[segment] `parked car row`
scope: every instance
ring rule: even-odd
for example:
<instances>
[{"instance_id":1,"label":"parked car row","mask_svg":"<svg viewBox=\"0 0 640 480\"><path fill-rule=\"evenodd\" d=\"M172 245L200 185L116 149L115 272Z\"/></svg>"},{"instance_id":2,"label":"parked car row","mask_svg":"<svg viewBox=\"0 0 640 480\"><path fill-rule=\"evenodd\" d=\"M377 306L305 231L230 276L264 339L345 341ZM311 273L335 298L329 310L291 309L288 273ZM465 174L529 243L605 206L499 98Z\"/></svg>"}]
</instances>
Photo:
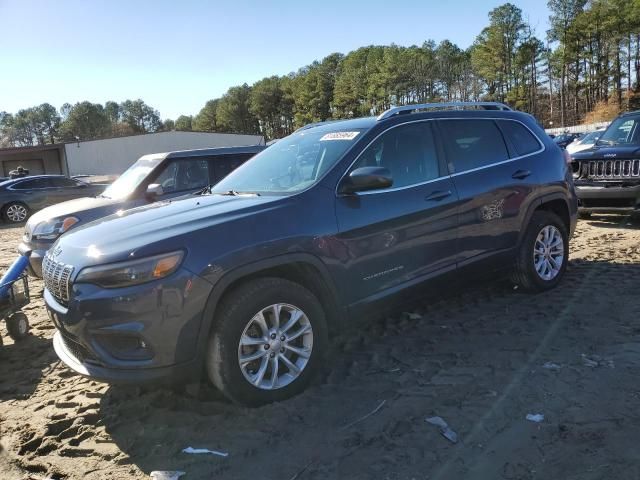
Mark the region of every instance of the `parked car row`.
<instances>
[{"instance_id":1,"label":"parked car row","mask_svg":"<svg viewBox=\"0 0 640 480\"><path fill-rule=\"evenodd\" d=\"M301 393L321 367L328 349L328 335L361 312L377 311L408 295L419 294L426 283L459 276L508 272L524 290L542 291L555 287L564 275L578 210L572 175L566 156L529 115L512 111L502 104L483 102L416 105L392 108L379 116L309 125L265 149L218 182L218 162L208 162L209 152L143 157L98 198L68 202L33 215L26 228L23 249L36 249L41 259L47 309L55 325L54 348L63 362L75 371L107 382L199 382L202 372L228 398L244 405L260 405ZM199 193L149 203L195 190Z\"/></svg>"}]
</instances>

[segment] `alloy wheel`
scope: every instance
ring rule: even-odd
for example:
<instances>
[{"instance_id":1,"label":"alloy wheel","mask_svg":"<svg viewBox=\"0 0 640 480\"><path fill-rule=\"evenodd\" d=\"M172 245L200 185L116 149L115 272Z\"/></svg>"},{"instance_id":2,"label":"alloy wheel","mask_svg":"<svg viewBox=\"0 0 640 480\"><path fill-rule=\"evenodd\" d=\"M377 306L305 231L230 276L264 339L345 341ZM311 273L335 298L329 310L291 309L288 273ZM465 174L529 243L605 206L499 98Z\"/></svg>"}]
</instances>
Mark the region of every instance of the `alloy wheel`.
<instances>
[{"instance_id":1,"label":"alloy wheel","mask_svg":"<svg viewBox=\"0 0 640 480\"><path fill-rule=\"evenodd\" d=\"M256 313L248 322L240 338L238 349L238 362L244 378L255 387L265 390L273 390L284 387L299 377L307 365L311 356L313 345L313 330L307 315L299 308L291 304L277 303L269 306Z\"/></svg>"},{"instance_id":2,"label":"alloy wheel","mask_svg":"<svg viewBox=\"0 0 640 480\"><path fill-rule=\"evenodd\" d=\"M6 214L8 219L13 222L21 222L25 220L28 214L27 209L22 205L18 204L14 204L7 207Z\"/></svg>"},{"instance_id":3,"label":"alloy wheel","mask_svg":"<svg viewBox=\"0 0 640 480\"><path fill-rule=\"evenodd\" d=\"M535 269L538 275L542 280L549 281L553 280L560 272L562 268L564 260L565 252L564 240L558 228L552 225L547 225L541 229L536 238L533 251L533 259Z\"/></svg>"}]
</instances>

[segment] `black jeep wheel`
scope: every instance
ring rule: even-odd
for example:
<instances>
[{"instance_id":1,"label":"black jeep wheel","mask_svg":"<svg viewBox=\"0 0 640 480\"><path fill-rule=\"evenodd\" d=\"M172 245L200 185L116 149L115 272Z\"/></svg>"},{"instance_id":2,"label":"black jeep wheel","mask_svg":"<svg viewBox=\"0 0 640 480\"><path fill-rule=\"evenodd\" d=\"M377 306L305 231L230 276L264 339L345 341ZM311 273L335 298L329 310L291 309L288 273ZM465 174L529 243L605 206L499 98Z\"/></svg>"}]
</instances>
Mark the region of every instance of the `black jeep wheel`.
<instances>
[{"instance_id":1,"label":"black jeep wheel","mask_svg":"<svg viewBox=\"0 0 640 480\"><path fill-rule=\"evenodd\" d=\"M29 324L27 316L22 312L17 312L12 315L6 319L7 329L9 334L14 341L19 341L23 339L28 335L29 329Z\"/></svg>"},{"instance_id":2,"label":"black jeep wheel","mask_svg":"<svg viewBox=\"0 0 640 480\"><path fill-rule=\"evenodd\" d=\"M526 231L519 250L513 275L513 279L516 283L527 291L538 292L554 288L560 281L566 269L569 253L568 233L565 225L556 214L546 211L536 211L533 215Z\"/></svg>"},{"instance_id":3,"label":"black jeep wheel","mask_svg":"<svg viewBox=\"0 0 640 480\"><path fill-rule=\"evenodd\" d=\"M319 301L310 291L298 284L281 278L261 278L249 281L226 295L218 307L209 341L206 359L206 366L209 379L230 400L246 406L257 406L289 398L303 391L309 384L322 365L328 342L325 314Z\"/></svg>"}]
</instances>

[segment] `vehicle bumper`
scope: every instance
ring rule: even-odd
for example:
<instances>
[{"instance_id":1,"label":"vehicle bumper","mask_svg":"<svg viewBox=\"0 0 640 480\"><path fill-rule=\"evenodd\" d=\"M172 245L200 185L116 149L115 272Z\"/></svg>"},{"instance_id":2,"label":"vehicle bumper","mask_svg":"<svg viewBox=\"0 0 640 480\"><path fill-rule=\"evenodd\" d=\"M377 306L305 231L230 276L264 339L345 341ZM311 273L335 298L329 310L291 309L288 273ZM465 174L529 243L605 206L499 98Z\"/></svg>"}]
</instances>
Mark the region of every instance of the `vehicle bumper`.
<instances>
[{"instance_id":1,"label":"vehicle bumper","mask_svg":"<svg viewBox=\"0 0 640 480\"><path fill-rule=\"evenodd\" d=\"M42 263L44 256L49 248L44 249L40 248L33 249L32 246L24 242L21 242L18 247L18 251L20 254L24 254L28 251L31 252L30 256L30 260L28 270L29 275L38 278L42 278Z\"/></svg>"},{"instance_id":2,"label":"vehicle bumper","mask_svg":"<svg viewBox=\"0 0 640 480\"><path fill-rule=\"evenodd\" d=\"M137 286L117 289L107 289L87 284L72 285L71 301L66 306L59 303L45 288L44 296L49 316L57 330L54 339L54 348L60 360L77 373L110 383L160 383L164 384L185 383L199 379L201 363L197 349L199 335L209 333L201 331L203 311L212 286L200 277L182 269L166 279Z\"/></svg>"},{"instance_id":3,"label":"vehicle bumper","mask_svg":"<svg viewBox=\"0 0 640 480\"><path fill-rule=\"evenodd\" d=\"M576 184L576 190L579 200L579 210L585 212L626 212L640 209L640 184L625 186L591 183L587 184Z\"/></svg>"}]
</instances>

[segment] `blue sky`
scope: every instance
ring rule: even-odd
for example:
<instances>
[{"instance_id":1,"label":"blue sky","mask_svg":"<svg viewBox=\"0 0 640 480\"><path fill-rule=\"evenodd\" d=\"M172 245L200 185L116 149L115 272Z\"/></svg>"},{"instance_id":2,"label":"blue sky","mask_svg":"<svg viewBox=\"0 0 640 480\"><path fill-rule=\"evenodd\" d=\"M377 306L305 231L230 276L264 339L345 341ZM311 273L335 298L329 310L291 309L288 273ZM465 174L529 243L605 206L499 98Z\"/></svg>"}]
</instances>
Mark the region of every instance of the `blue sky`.
<instances>
[{"instance_id":1,"label":"blue sky","mask_svg":"<svg viewBox=\"0 0 640 480\"><path fill-rule=\"evenodd\" d=\"M297 1L220 0L216 1L142 0L0 0L1 49L0 66L0 111L14 112L46 101L58 108L65 102L73 103L84 100L99 102L140 98L160 111L162 118L175 118L181 114L196 114L208 99L219 97L231 86L246 82L250 84L266 76L286 74L336 51L344 53L364 45L395 43L399 45L421 44L425 39L448 39L466 48L487 24L489 10L505 2L495 0L385 0L349 1L345 0ZM545 0L511 1L521 8L539 37L543 38L547 29L548 13Z\"/></svg>"}]
</instances>

